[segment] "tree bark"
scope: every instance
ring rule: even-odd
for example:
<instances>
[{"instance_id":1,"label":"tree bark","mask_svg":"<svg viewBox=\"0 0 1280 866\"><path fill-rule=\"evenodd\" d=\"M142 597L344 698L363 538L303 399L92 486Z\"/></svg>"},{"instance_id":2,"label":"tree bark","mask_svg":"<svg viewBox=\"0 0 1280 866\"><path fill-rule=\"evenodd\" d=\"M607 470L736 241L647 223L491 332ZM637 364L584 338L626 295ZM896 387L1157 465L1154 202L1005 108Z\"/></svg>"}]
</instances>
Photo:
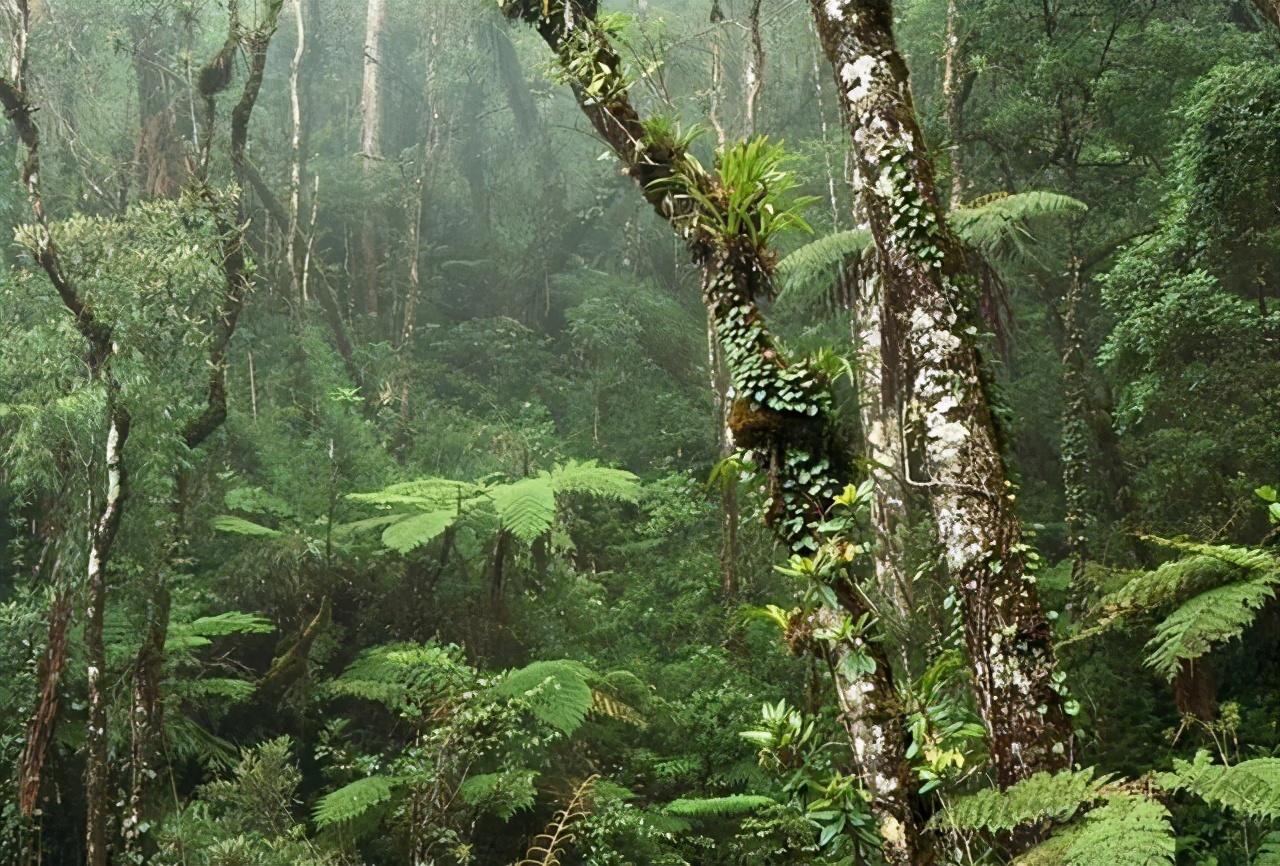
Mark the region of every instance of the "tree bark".
<instances>
[{"instance_id":1,"label":"tree bark","mask_svg":"<svg viewBox=\"0 0 1280 866\"><path fill-rule=\"evenodd\" d=\"M969 333L973 318L975 282L971 257L947 227L912 104L906 66L894 43L890 0L811 0L815 21L845 105L862 183L861 193L877 248L884 296L883 351L899 376L909 420L918 427L927 479L917 482L927 489L940 543L962 601L962 616L979 709L987 729L997 780L1005 787L1038 771L1067 766L1073 741L1057 675L1050 627L1040 605L1014 505L1014 488L1007 476L978 353Z\"/></svg>"},{"instance_id":2,"label":"tree bark","mask_svg":"<svg viewBox=\"0 0 1280 866\"><path fill-rule=\"evenodd\" d=\"M702 275L703 300L723 349L736 396L729 413L735 445L755 459L766 497L765 521L792 550L812 550L827 541L817 528L850 477L842 449L832 436L825 385L802 365L790 363L776 344L755 300L769 295L771 256L742 237L717 237L701 223L688 219L692 206L686 198L672 196L653 183L675 175L684 156L678 145L650 138L628 95L621 60L594 22L596 3L591 0L507 0L502 11L535 27L566 69L588 69L587 78L570 76L570 83L581 110L656 212L671 223ZM843 705L842 719L858 758L858 770L881 828L886 859L895 864L930 863L920 844L918 823L909 803L913 799L905 748L905 726L887 657L878 642L833 649L832 653L865 653L875 661L877 676L852 681L841 675L837 659L831 659ZM835 587L844 609L824 605L814 616L818 623L857 619L866 609L842 576ZM812 409L793 412L767 408L786 391ZM710 199L721 195L712 176L704 177ZM601 70L604 81L591 80Z\"/></svg>"},{"instance_id":3,"label":"tree bark","mask_svg":"<svg viewBox=\"0 0 1280 866\"><path fill-rule=\"evenodd\" d=\"M385 0L368 0L366 10L366 27L363 52L363 70L361 98L360 154L363 172L367 183L372 173L374 161L382 159L382 41L386 17ZM379 314L378 264L376 226L371 214L366 214L366 218L362 220L359 235L360 262L364 312L372 318Z\"/></svg>"}]
</instances>

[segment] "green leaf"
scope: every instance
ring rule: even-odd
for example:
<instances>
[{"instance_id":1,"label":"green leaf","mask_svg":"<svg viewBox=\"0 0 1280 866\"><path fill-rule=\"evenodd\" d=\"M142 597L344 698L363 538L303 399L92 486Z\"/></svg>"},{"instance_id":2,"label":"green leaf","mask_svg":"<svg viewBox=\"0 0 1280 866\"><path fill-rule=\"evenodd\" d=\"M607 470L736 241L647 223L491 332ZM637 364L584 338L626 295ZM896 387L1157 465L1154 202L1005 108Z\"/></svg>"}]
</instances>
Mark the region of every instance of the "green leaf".
<instances>
[{"instance_id":1,"label":"green leaf","mask_svg":"<svg viewBox=\"0 0 1280 866\"><path fill-rule=\"evenodd\" d=\"M455 511L434 511L409 516L387 527L382 534L382 541L387 547L404 554L432 540L440 535L453 524L457 516Z\"/></svg>"}]
</instances>

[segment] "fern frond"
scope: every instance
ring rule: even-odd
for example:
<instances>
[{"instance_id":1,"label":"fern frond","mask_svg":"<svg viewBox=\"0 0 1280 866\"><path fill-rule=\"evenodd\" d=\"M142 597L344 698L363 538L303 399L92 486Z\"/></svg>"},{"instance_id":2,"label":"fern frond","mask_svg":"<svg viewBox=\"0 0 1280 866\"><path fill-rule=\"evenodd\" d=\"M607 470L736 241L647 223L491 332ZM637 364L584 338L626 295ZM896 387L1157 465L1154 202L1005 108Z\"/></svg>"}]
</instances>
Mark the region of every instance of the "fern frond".
<instances>
[{"instance_id":1,"label":"fern frond","mask_svg":"<svg viewBox=\"0 0 1280 866\"><path fill-rule=\"evenodd\" d=\"M540 835L536 837L523 858L513 866L560 866L563 853L574 837L571 827L589 813L589 794L599 777L593 774L583 781L574 791L564 809L556 813L552 821Z\"/></svg>"},{"instance_id":2,"label":"fern frond","mask_svg":"<svg viewBox=\"0 0 1280 866\"><path fill-rule=\"evenodd\" d=\"M1251 581L1229 584L1201 593L1182 605L1157 626L1155 635L1147 645L1150 653L1144 662L1170 680L1176 675L1183 662L1199 658L1218 645L1239 637L1253 622L1259 610L1275 599L1280 573L1273 572Z\"/></svg>"},{"instance_id":3,"label":"fern frond","mask_svg":"<svg viewBox=\"0 0 1280 866\"><path fill-rule=\"evenodd\" d=\"M617 720L622 721L642 729L647 727L647 723L637 710L625 703L598 689L592 689L592 712Z\"/></svg>"},{"instance_id":4,"label":"fern frond","mask_svg":"<svg viewBox=\"0 0 1280 866\"><path fill-rule=\"evenodd\" d=\"M376 492L348 494L346 498L352 501L384 506L410 506L426 511L454 509L477 500L483 493L483 486L474 483L434 477L430 477L393 484Z\"/></svg>"},{"instance_id":5,"label":"fern frond","mask_svg":"<svg viewBox=\"0 0 1280 866\"><path fill-rule=\"evenodd\" d=\"M390 799L402 780L395 777L374 775L359 779L321 797L317 802L313 812L313 819L317 827L321 829L331 825L350 821L359 817L373 807Z\"/></svg>"},{"instance_id":6,"label":"fern frond","mask_svg":"<svg viewBox=\"0 0 1280 866\"><path fill-rule=\"evenodd\" d=\"M1035 241L1031 229L1035 223L1051 218L1086 211L1088 206L1072 197L1044 191L1030 191L1015 194L998 193L986 196L952 210L948 215L949 224L967 244L993 259L1007 259L1016 255L1029 256L1028 244Z\"/></svg>"},{"instance_id":7,"label":"fern frond","mask_svg":"<svg viewBox=\"0 0 1280 866\"><path fill-rule=\"evenodd\" d=\"M1045 820L1064 821L1072 817L1082 806L1097 799L1103 786L1110 780L1109 776L1095 778L1093 768L1076 771L1064 771L1051 775L1045 772L1039 772L1005 790L985 789L959 799L949 808L935 817L932 823L945 829L975 831L1006 832L1023 825Z\"/></svg>"},{"instance_id":8,"label":"fern frond","mask_svg":"<svg viewBox=\"0 0 1280 866\"><path fill-rule=\"evenodd\" d=\"M518 698L526 701L533 716L540 721L570 735L580 727L593 704L593 691L588 682L592 673L581 663L569 660L537 661L522 668L507 672L491 689L493 696L501 698Z\"/></svg>"},{"instance_id":9,"label":"fern frond","mask_svg":"<svg viewBox=\"0 0 1280 866\"><path fill-rule=\"evenodd\" d=\"M1172 772L1159 774L1156 781L1170 791L1188 790L1210 804L1224 806L1252 819L1273 820L1280 818L1280 758L1256 758L1230 766L1212 763L1208 752L1200 751L1193 761L1175 760Z\"/></svg>"},{"instance_id":10,"label":"fern frond","mask_svg":"<svg viewBox=\"0 0 1280 866\"><path fill-rule=\"evenodd\" d=\"M467 804L498 816L503 820L508 820L516 813L532 807L536 798L534 780L538 775L536 771L520 769L503 772L473 775L464 780L458 789L458 796Z\"/></svg>"},{"instance_id":11,"label":"fern frond","mask_svg":"<svg viewBox=\"0 0 1280 866\"><path fill-rule=\"evenodd\" d=\"M614 501L635 502L639 492L639 478L629 471L601 466L594 459L583 462L570 460L565 463L554 467L550 474L551 487L556 496L568 494L584 494Z\"/></svg>"},{"instance_id":12,"label":"fern frond","mask_svg":"<svg viewBox=\"0 0 1280 866\"><path fill-rule=\"evenodd\" d=\"M855 229L833 233L809 242L790 253L779 262L775 271L779 290L779 299L808 306L829 306L829 293L840 271L850 259L861 256L873 245L869 230Z\"/></svg>"},{"instance_id":13,"label":"fern frond","mask_svg":"<svg viewBox=\"0 0 1280 866\"><path fill-rule=\"evenodd\" d=\"M344 696L381 703L393 709L414 703L445 701L449 696L473 686L475 672L461 661L455 648L404 642L368 648L337 678L324 685L324 692L331 697Z\"/></svg>"},{"instance_id":14,"label":"fern frond","mask_svg":"<svg viewBox=\"0 0 1280 866\"><path fill-rule=\"evenodd\" d=\"M221 515L214 519L213 526L216 531L232 534L253 537L278 537L282 535L280 531L237 516L229 515Z\"/></svg>"},{"instance_id":15,"label":"fern frond","mask_svg":"<svg viewBox=\"0 0 1280 866\"><path fill-rule=\"evenodd\" d=\"M1175 840L1168 810L1153 800L1129 792L1108 795L1104 804L1089 811L1066 853L1066 863L1070 866L1163 866L1174 863Z\"/></svg>"},{"instance_id":16,"label":"fern frond","mask_svg":"<svg viewBox=\"0 0 1280 866\"><path fill-rule=\"evenodd\" d=\"M213 638L237 634L254 633L258 634L275 632L275 626L268 620L258 615L235 611L229 611L217 615L200 617L187 622L177 621L171 623L166 638L166 651L171 653L183 649L192 649L210 644Z\"/></svg>"},{"instance_id":17,"label":"fern frond","mask_svg":"<svg viewBox=\"0 0 1280 866\"><path fill-rule=\"evenodd\" d=\"M531 544L551 528L555 517L555 494L549 473L543 472L538 475L494 487L491 492L495 507L505 529L525 544Z\"/></svg>"},{"instance_id":18,"label":"fern frond","mask_svg":"<svg viewBox=\"0 0 1280 866\"><path fill-rule=\"evenodd\" d=\"M453 510L439 510L409 515L388 526L383 532L381 538L385 546L401 554L405 554L443 534L456 520L457 512Z\"/></svg>"},{"instance_id":19,"label":"fern frond","mask_svg":"<svg viewBox=\"0 0 1280 866\"><path fill-rule=\"evenodd\" d=\"M665 814L688 818L732 817L751 813L767 806L776 805L776 801L768 796L738 794L711 798L683 798L675 800L665 805L662 810Z\"/></svg>"}]
</instances>

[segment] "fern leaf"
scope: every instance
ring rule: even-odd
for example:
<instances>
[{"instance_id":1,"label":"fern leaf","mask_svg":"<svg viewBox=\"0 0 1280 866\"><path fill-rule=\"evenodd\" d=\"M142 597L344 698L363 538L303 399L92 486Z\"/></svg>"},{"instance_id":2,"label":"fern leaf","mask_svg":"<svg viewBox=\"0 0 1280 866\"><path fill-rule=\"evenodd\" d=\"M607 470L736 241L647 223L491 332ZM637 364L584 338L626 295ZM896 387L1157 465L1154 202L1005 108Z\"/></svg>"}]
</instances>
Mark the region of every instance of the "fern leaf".
<instances>
[{"instance_id":1,"label":"fern leaf","mask_svg":"<svg viewBox=\"0 0 1280 866\"><path fill-rule=\"evenodd\" d=\"M314 809L313 820L319 829L358 818L373 807L390 799L401 780L397 778L375 775L356 780L320 798Z\"/></svg>"},{"instance_id":2,"label":"fern leaf","mask_svg":"<svg viewBox=\"0 0 1280 866\"><path fill-rule=\"evenodd\" d=\"M497 773L471 775L458 787L458 796L467 804L498 816L505 821L509 819L518 812L531 808L535 802L536 792L533 781L538 775L536 771L520 769Z\"/></svg>"},{"instance_id":3,"label":"fern leaf","mask_svg":"<svg viewBox=\"0 0 1280 866\"><path fill-rule=\"evenodd\" d=\"M999 259L1028 254L1028 243L1035 240L1030 228L1036 223L1047 219L1088 210L1084 203L1072 197L1044 191L1030 191L1012 194L998 193L983 197L953 210L948 216L948 222L966 243L991 258Z\"/></svg>"},{"instance_id":4,"label":"fern leaf","mask_svg":"<svg viewBox=\"0 0 1280 866\"><path fill-rule=\"evenodd\" d=\"M550 473L551 488L556 496L568 494L585 494L608 500L627 502L635 502L639 493L639 477L628 471L601 466L594 460L582 462L572 460L557 466Z\"/></svg>"},{"instance_id":5,"label":"fern leaf","mask_svg":"<svg viewBox=\"0 0 1280 866\"><path fill-rule=\"evenodd\" d=\"M1216 646L1239 637L1254 620L1259 610L1275 599L1280 573L1273 572L1251 581L1229 584L1201 593L1182 605L1157 626L1155 635L1146 646L1150 651L1145 663L1170 680L1176 675L1183 662L1199 658Z\"/></svg>"},{"instance_id":6,"label":"fern leaf","mask_svg":"<svg viewBox=\"0 0 1280 866\"><path fill-rule=\"evenodd\" d=\"M231 515L221 515L214 519L213 526L216 531L232 534L253 537L278 537L284 534L279 531L243 518Z\"/></svg>"},{"instance_id":7,"label":"fern leaf","mask_svg":"<svg viewBox=\"0 0 1280 866\"><path fill-rule=\"evenodd\" d=\"M528 702L530 712L540 721L570 735L584 722L587 712L593 707L593 691L588 682L590 671L580 663L568 660L534 662L526 667L510 671L490 690L493 695L500 698L519 698Z\"/></svg>"},{"instance_id":8,"label":"fern leaf","mask_svg":"<svg viewBox=\"0 0 1280 866\"><path fill-rule=\"evenodd\" d=\"M381 703L392 709L408 705L438 702L473 686L475 672L461 661L456 648L406 642L378 646L367 649L337 678L325 685L324 692L331 697L351 697Z\"/></svg>"},{"instance_id":9,"label":"fern leaf","mask_svg":"<svg viewBox=\"0 0 1280 866\"><path fill-rule=\"evenodd\" d=\"M592 712L627 723L642 729L647 727L647 722L634 708L602 691L593 688L592 693Z\"/></svg>"},{"instance_id":10,"label":"fern leaf","mask_svg":"<svg viewBox=\"0 0 1280 866\"><path fill-rule=\"evenodd\" d=\"M484 490L479 484L432 477L397 483L375 492L348 494L346 498L352 501L384 506L410 506L426 511L453 509L479 499Z\"/></svg>"},{"instance_id":11,"label":"fern leaf","mask_svg":"<svg viewBox=\"0 0 1280 866\"><path fill-rule=\"evenodd\" d=\"M777 803L770 796L738 794L711 798L683 798L675 800L665 805L662 810L664 814L687 818L733 817L750 813Z\"/></svg>"},{"instance_id":12,"label":"fern leaf","mask_svg":"<svg viewBox=\"0 0 1280 866\"><path fill-rule=\"evenodd\" d=\"M1184 790L1192 792L1210 804L1225 806L1253 819L1274 820L1280 817L1280 758L1256 758L1230 766L1212 763L1207 752L1201 750L1192 762L1175 759L1173 772L1158 775L1157 780L1163 787L1173 791Z\"/></svg>"},{"instance_id":13,"label":"fern leaf","mask_svg":"<svg viewBox=\"0 0 1280 866\"><path fill-rule=\"evenodd\" d=\"M1174 862L1175 840L1168 811L1160 804L1145 797L1127 793L1109 795L1104 804L1088 812L1078 833L1073 836L1065 858L1067 866L1163 866Z\"/></svg>"},{"instance_id":14,"label":"fern leaf","mask_svg":"<svg viewBox=\"0 0 1280 866\"><path fill-rule=\"evenodd\" d=\"M515 482L494 487L491 492L497 512L504 528L525 544L531 544L550 529L555 517L555 494L550 475L544 472L537 476L521 479Z\"/></svg>"},{"instance_id":15,"label":"fern leaf","mask_svg":"<svg viewBox=\"0 0 1280 866\"><path fill-rule=\"evenodd\" d=\"M385 546L401 554L405 554L439 536L455 522L457 516L455 511L442 510L410 515L387 527L382 534L382 540Z\"/></svg>"},{"instance_id":16,"label":"fern leaf","mask_svg":"<svg viewBox=\"0 0 1280 866\"><path fill-rule=\"evenodd\" d=\"M560 866L563 853L574 837L572 826L587 815L589 810L589 795L599 776L593 775L583 781L574 791L564 809L556 813L552 821L543 832L536 837L523 858L517 862L514 866Z\"/></svg>"},{"instance_id":17,"label":"fern leaf","mask_svg":"<svg viewBox=\"0 0 1280 866\"><path fill-rule=\"evenodd\" d=\"M1098 798L1100 791L1110 777L1095 777L1092 767L1077 771L1064 771L1051 775L1045 772L1039 772L1005 790L985 789L959 799L949 808L934 818L932 823L953 830L1006 832L1023 825L1045 820L1064 821L1070 819L1082 806Z\"/></svg>"},{"instance_id":18,"label":"fern leaf","mask_svg":"<svg viewBox=\"0 0 1280 866\"><path fill-rule=\"evenodd\" d=\"M826 297L840 270L850 258L862 256L872 245L871 233L863 228L833 233L805 244L784 257L779 263L775 271L779 284L779 299L816 306L825 306Z\"/></svg>"}]
</instances>

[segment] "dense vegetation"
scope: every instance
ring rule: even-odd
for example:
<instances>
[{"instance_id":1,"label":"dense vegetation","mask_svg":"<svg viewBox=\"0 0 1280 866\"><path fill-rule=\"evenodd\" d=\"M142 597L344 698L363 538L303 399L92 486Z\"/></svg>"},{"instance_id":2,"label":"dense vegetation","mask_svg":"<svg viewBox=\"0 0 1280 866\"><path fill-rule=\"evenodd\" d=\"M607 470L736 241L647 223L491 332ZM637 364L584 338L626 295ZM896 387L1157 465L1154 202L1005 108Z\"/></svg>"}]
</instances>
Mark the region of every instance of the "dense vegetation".
<instances>
[{"instance_id":1,"label":"dense vegetation","mask_svg":"<svg viewBox=\"0 0 1280 866\"><path fill-rule=\"evenodd\" d=\"M199 866L802 864L1280 864L1280 9L1275 0L299 0L6 0L1 214L11 235L0 273L0 794L0 863Z\"/></svg>"}]
</instances>

